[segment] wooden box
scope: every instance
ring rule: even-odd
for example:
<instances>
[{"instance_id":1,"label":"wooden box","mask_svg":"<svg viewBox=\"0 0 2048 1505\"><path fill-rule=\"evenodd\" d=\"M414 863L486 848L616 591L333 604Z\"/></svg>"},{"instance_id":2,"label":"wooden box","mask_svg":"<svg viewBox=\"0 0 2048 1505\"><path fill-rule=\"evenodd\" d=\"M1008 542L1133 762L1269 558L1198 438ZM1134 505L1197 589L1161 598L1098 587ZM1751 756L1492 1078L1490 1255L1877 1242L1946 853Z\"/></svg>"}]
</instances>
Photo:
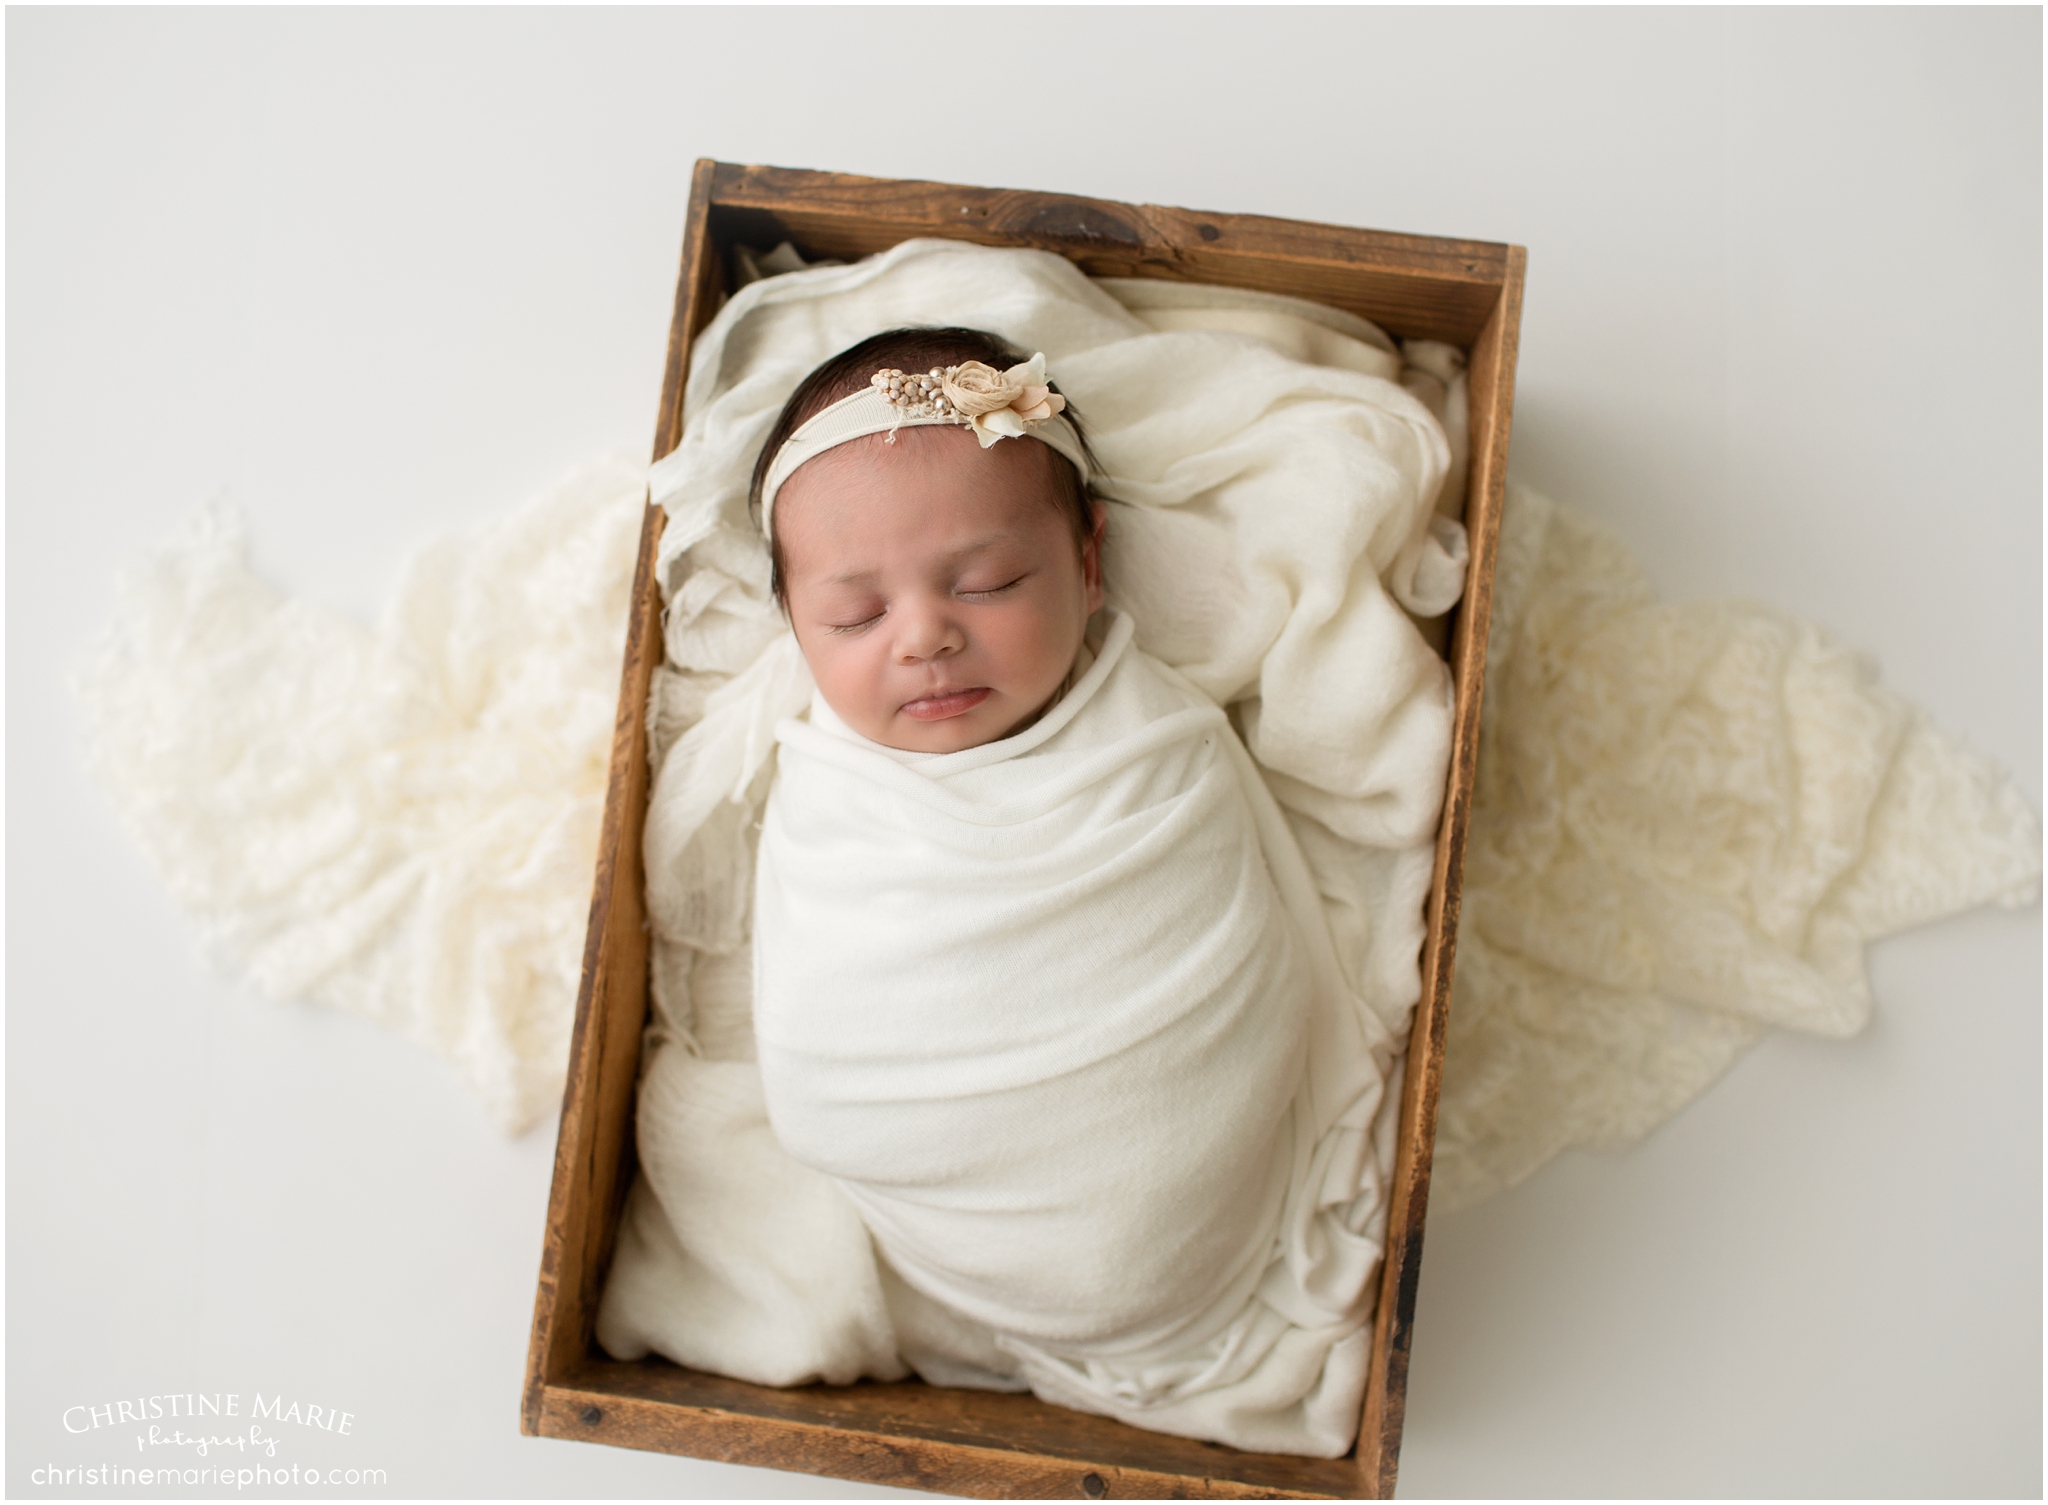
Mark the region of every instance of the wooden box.
<instances>
[{"instance_id":1,"label":"wooden box","mask_svg":"<svg viewBox=\"0 0 2048 1505\"><path fill-rule=\"evenodd\" d=\"M1522 248L1034 193L703 162L695 167L654 449L657 459L679 443L690 345L719 305L735 245L766 249L788 239L806 256L854 259L921 235L1053 250L1095 275L1160 277L1309 297L1368 318L1396 336L1445 340L1469 352L1471 452L1464 516L1472 540L1470 574L1448 647L1457 696L1453 753L1428 910L1422 993L1411 1033L1385 1259L1360 1439L1351 1457L1331 1461L1258 1454L1156 1434L1020 1396L934 1388L915 1382L770 1390L652 1360L618 1363L594 1346L593 1326L625 1193L634 1174L633 1103L649 983L640 838L649 788L645 718L651 674L661 653L660 596L651 571L664 514L650 507L643 526L600 845L523 1397L523 1431L963 1495L993 1497L1388 1497L1394 1486L1459 904L1461 861L1474 779L1486 633L1509 429L1524 259Z\"/></svg>"}]
</instances>

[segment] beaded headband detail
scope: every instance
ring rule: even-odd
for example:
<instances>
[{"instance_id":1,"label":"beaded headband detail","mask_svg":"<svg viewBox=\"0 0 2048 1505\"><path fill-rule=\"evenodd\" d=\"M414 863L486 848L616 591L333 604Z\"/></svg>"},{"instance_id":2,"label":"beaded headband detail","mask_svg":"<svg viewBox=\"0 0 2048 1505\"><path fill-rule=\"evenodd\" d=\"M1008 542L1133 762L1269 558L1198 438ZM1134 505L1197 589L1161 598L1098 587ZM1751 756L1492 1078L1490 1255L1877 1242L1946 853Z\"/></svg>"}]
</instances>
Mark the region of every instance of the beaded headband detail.
<instances>
[{"instance_id":1,"label":"beaded headband detail","mask_svg":"<svg viewBox=\"0 0 2048 1505\"><path fill-rule=\"evenodd\" d=\"M1033 355L1032 359L1001 372L979 361L972 361L915 375L892 368L875 372L869 383L894 407L909 417L961 423L973 428L983 449L1004 437L1019 437L1065 409L1065 398L1051 391L1045 377L1043 353Z\"/></svg>"},{"instance_id":2,"label":"beaded headband detail","mask_svg":"<svg viewBox=\"0 0 2048 1505\"><path fill-rule=\"evenodd\" d=\"M875 371L868 386L825 408L797 428L777 452L764 479L761 496L762 534L772 540L772 509L776 494L796 469L829 448L875 433L886 433L889 444L900 427L942 425L969 427L984 450L1005 437L1031 437L1042 441L1073 463L1085 481L1090 473L1087 457L1073 425L1059 415L1067 404L1047 383L1043 353L1001 372L977 360L916 374L893 369Z\"/></svg>"}]
</instances>

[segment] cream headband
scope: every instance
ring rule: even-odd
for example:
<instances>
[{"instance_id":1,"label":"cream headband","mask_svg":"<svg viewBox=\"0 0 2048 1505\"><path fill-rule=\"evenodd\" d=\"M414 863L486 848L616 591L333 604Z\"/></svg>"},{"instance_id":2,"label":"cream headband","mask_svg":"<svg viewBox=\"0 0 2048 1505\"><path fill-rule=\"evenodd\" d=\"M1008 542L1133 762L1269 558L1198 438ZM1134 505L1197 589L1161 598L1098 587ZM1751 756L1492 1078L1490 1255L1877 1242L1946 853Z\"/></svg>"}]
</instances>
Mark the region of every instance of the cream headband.
<instances>
[{"instance_id":1,"label":"cream headband","mask_svg":"<svg viewBox=\"0 0 2048 1505\"><path fill-rule=\"evenodd\" d=\"M779 449L762 483L761 529L772 540L772 508L780 487L803 463L836 446L874 433L887 432L893 444L895 430L904 426L951 425L971 427L984 450L1004 437L1030 436L1043 442L1073 463L1085 482L1090 473L1085 451L1070 421L1058 416L1066 405L1064 398L1048 389L1042 353L1001 373L977 360L916 375L892 369L875 372L869 386L820 411L795 430Z\"/></svg>"}]
</instances>

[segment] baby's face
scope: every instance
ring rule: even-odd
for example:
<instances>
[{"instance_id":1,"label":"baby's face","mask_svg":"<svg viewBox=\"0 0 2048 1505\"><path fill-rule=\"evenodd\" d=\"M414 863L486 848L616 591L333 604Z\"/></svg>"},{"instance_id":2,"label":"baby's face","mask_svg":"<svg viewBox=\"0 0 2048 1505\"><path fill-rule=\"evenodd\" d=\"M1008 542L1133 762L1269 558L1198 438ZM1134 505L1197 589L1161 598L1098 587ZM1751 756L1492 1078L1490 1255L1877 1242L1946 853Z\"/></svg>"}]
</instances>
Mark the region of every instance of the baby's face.
<instances>
[{"instance_id":1,"label":"baby's face","mask_svg":"<svg viewBox=\"0 0 2048 1505\"><path fill-rule=\"evenodd\" d=\"M854 731L886 746L919 752L948 753L1002 738L1032 720L1060 688L1079 650L1088 617L1102 602L1097 542L1080 547L1053 485L1060 456L1032 438L1003 439L984 451L966 428L927 426L900 429L891 445L879 434L839 445L803 465L784 483L774 502L774 527L783 551L786 601L797 640L824 700Z\"/></svg>"}]
</instances>

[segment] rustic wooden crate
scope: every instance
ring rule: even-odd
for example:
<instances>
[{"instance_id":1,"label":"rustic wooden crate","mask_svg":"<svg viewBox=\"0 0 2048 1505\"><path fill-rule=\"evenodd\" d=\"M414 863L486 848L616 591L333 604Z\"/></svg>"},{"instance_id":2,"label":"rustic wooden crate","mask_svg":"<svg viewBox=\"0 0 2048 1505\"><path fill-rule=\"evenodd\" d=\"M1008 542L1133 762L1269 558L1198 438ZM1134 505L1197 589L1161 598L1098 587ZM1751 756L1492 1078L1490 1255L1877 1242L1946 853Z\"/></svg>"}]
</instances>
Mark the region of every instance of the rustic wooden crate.
<instances>
[{"instance_id":1,"label":"rustic wooden crate","mask_svg":"<svg viewBox=\"0 0 2048 1505\"><path fill-rule=\"evenodd\" d=\"M1165 1436L1014 1395L942 1389L915 1382L771 1390L657 1361L615 1362L594 1345L593 1326L625 1193L635 1170L632 1110L648 987L641 837L649 784L644 712L661 645L659 593L651 572L664 514L650 507L643 526L595 881L521 1412L523 1431L971 1496L1105 1498L1388 1497L1394 1487L1459 905L1461 863L1474 780L1486 634L1510 420L1524 259L1522 248L1044 194L698 161L695 168L654 451L663 457L679 443L690 343L714 314L736 244L765 249L787 239L808 256L853 259L921 235L1054 250L1093 275L1146 276L1257 289L1311 298L1366 317L1398 337L1432 337L1469 352L1471 457L1464 514L1472 542L1469 582L1449 642L1457 710L1449 782L1428 905L1422 995L1410 1038L1384 1267L1359 1444L1339 1461L1256 1454Z\"/></svg>"}]
</instances>

